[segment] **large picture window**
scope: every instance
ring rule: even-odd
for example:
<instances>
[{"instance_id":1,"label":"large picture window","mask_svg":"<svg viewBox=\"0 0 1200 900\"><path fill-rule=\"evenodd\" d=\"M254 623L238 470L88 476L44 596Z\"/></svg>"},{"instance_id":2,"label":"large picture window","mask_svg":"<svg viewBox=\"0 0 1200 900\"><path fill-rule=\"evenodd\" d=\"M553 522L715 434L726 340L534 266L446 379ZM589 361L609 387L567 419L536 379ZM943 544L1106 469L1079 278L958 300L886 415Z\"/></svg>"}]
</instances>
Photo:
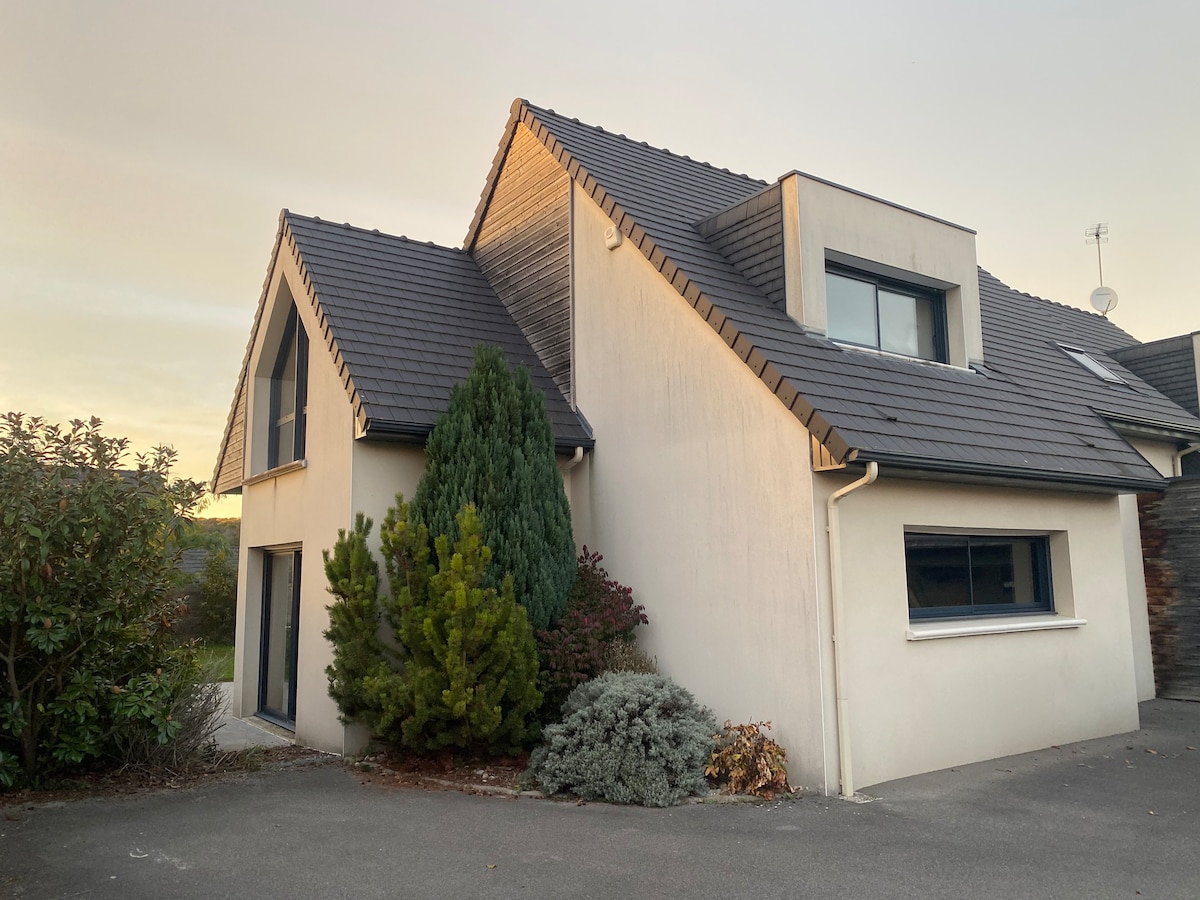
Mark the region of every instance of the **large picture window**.
<instances>
[{"instance_id":1,"label":"large picture window","mask_svg":"<svg viewBox=\"0 0 1200 900\"><path fill-rule=\"evenodd\" d=\"M1049 540L1044 536L984 536L909 532L905 534L908 603L911 619L1048 612L1053 610L1050 575Z\"/></svg>"},{"instance_id":2,"label":"large picture window","mask_svg":"<svg viewBox=\"0 0 1200 900\"><path fill-rule=\"evenodd\" d=\"M294 306L289 314L280 348L271 376L270 407L270 429L268 439L268 467L272 468L304 458L307 397L307 369L308 343L305 331L298 321Z\"/></svg>"},{"instance_id":3,"label":"large picture window","mask_svg":"<svg viewBox=\"0 0 1200 900\"><path fill-rule=\"evenodd\" d=\"M840 342L933 361L947 362L945 331L945 301L943 292L918 287L849 269L828 265L826 272L826 298L827 336Z\"/></svg>"}]
</instances>

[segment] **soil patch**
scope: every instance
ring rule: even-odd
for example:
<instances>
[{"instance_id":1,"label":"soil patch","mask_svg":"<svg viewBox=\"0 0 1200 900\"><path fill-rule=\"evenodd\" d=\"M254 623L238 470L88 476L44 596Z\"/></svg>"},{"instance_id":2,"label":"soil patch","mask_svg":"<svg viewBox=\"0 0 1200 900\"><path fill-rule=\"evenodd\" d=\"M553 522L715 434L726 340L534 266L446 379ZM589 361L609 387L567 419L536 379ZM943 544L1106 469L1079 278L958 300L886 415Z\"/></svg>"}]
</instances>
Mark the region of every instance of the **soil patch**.
<instances>
[{"instance_id":1,"label":"soil patch","mask_svg":"<svg viewBox=\"0 0 1200 900\"><path fill-rule=\"evenodd\" d=\"M420 788L426 790L456 790L472 793L514 796L521 790L520 779L527 767L528 755L484 759L458 756L446 753L429 756L379 753L347 764L362 783L380 786Z\"/></svg>"}]
</instances>

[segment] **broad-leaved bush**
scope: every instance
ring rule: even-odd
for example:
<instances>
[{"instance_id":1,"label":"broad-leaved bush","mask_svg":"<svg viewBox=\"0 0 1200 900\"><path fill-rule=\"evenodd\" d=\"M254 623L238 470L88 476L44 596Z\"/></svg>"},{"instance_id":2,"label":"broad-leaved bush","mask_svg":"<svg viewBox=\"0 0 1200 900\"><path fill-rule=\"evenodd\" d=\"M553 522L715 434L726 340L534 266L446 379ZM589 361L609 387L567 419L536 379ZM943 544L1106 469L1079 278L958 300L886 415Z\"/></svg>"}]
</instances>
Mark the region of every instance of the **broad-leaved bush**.
<instances>
[{"instance_id":1,"label":"broad-leaved bush","mask_svg":"<svg viewBox=\"0 0 1200 900\"><path fill-rule=\"evenodd\" d=\"M630 673L613 673L600 676L575 688L564 705L562 722L545 728L541 745L532 754L527 775L547 793L566 792L583 798L656 807L671 806L687 796L707 790L704 772L712 744L710 736L716 725L709 712L697 703L691 694L665 676Z\"/></svg>"},{"instance_id":2,"label":"broad-leaved bush","mask_svg":"<svg viewBox=\"0 0 1200 900\"><path fill-rule=\"evenodd\" d=\"M195 688L197 673L194 648L175 640L170 630L180 610L172 594L178 583L176 532L203 494L201 484L169 477L174 451L161 447L137 457L134 469L123 468L129 442L101 435L100 420L74 421L65 429L15 412L0 417L0 674L0 786L31 783L102 760L120 761L130 748L169 745L183 730L196 731L181 718L180 698Z\"/></svg>"},{"instance_id":3,"label":"broad-leaved bush","mask_svg":"<svg viewBox=\"0 0 1200 900\"><path fill-rule=\"evenodd\" d=\"M603 557L585 547L578 559L577 574L569 596L566 610L554 628L540 630L537 635L540 665L539 687L544 696L543 715L553 721L567 696L575 687L614 667L606 665L606 654L620 644L634 646L634 628L648 622L644 606L634 603L632 590L611 578L601 564ZM627 653L625 658L633 660L633 653Z\"/></svg>"},{"instance_id":4,"label":"broad-leaved bush","mask_svg":"<svg viewBox=\"0 0 1200 900\"><path fill-rule=\"evenodd\" d=\"M771 723L766 721L735 725L726 719L722 733L713 734L714 747L704 773L715 785L722 786L731 794L747 794L771 800L777 791L792 793L787 777L786 750L762 731L771 729Z\"/></svg>"}]
</instances>

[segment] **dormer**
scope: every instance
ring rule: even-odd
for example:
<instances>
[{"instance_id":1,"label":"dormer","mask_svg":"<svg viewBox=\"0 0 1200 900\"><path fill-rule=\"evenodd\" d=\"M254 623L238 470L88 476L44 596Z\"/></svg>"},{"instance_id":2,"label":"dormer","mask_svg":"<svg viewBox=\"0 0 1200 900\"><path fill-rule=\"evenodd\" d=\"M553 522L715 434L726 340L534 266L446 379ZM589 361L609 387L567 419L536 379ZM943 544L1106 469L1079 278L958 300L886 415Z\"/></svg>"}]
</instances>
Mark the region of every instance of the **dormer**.
<instances>
[{"instance_id":1,"label":"dormer","mask_svg":"<svg viewBox=\"0 0 1200 900\"><path fill-rule=\"evenodd\" d=\"M754 285L810 333L822 335L847 348L902 356L961 367L984 361L974 231L799 172L792 172L750 197L702 221L695 227Z\"/></svg>"},{"instance_id":2,"label":"dormer","mask_svg":"<svg viewBox=\"0 0 1200 900\"><path fill-rule=\"evenodd\" d=\"M786 312L809 332L820 334L848 348L906 356L964 368L984 361L975 237L972 230L800 172L792 172L779 179L781 205Z\"/></svg>"}]
</instances>

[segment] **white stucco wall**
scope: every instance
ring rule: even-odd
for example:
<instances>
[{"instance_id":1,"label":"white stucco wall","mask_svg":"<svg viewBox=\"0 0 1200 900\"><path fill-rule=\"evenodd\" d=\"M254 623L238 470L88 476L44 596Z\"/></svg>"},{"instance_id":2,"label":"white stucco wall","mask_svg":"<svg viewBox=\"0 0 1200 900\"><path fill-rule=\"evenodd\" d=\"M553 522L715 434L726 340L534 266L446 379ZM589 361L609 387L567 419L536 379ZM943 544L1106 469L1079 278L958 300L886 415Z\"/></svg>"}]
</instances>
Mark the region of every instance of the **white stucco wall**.
<instances>
[{"instance_id":1,"label":"white stucco wall","mask_svg":"<svg viewBox=\"0 0 1200 900\"><path fill-rule=\"evenodd\" d=\"M1138 718L1123 541L1121 506L1117 497L1091 494L970 487L886 478L845 498L841 506L845 630L842 638L855 784L860 787L913 774L1137 728ZM909 625L903 533L905 528L951 528L965 532L1049 533L1056 613L1086 619L1087 625L1069 629L966 636L918 641L908 640ZM824 499L849 477L820 475L816 490L818 518L824 524Z\"/></svg>"},{"instance_id":2,"label":"white stucco wall","mask_svg":"<svg viewBox=\"0 0 1200 900\"><path fill-rule=\"evenodd\" d=\"M610 253L602 235L610 220L575 187L573 248L576 397L595 432L596 451L570 476L577 540L603 553L609 574L633 588L636 599L646 605L650 622L639 641L665 672L691 691L723 721L773 720L776 737L788 748L794 781L812 786L823 778L822 706L816 659L822 651L814 626L817 618L808 433L628 241Z\"/></svg>"},{"instance_id":3,"label":"white stucco wall","mask_svg":"<svg viewBox=\"0 0 1200 900\"><path fill-rule=\"evenodd\" d=\"M305 467L244 486L239 574L237 655L235 660L234 713L252 716L258 707L263 555L268 549L302 549L295 730L297 742L331 752L352 753L360 749L366 735L340 724L336 704L329 698L325 669L332 658L331 646L322 634L328 626L329 596L321 551L333 547L339 529L352 527L355 511L363 510L377 522L372 538L378 547L378 525L398 489L410 496L420 474L421 450L401 445L368 445L354 440L355 429L350 403L309 304L290 254L281 253L267 301L288 303L292 295L284 283L294 286L300 320L310 337ZM251 426L248 431L247 477L255 460L266 460L256 443L265 439ZM247 422L264 413L255 402L265 395L253 391L248 399ZM256 371L264 347L255 346L250 359L251 372Z\"/></svg>"}]
</instances>

